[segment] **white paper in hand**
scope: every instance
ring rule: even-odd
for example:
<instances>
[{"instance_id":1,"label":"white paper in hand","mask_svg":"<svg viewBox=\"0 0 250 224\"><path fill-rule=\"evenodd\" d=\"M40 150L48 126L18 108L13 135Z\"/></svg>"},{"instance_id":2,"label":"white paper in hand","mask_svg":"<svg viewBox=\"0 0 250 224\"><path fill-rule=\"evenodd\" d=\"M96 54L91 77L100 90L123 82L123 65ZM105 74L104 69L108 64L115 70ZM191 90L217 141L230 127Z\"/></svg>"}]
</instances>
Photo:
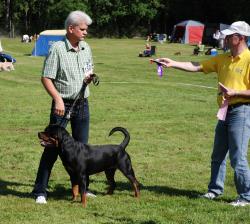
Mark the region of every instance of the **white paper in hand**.
<instances>
[{"instance_id":1,"label":"white paper in hand","mask_svg":"<svg viewBox=\"0 0 250 224\"><path fill-rule=\"evenodd\" d=\"M217 114L217 118L220 120L225 121L227 113L228 105L228 100L223 98L222 105L220 107ZM219 84L220 90L224 93L228 92L228 88L223 85L223 84L219 82Z\"/></svg>"}]
</instances>

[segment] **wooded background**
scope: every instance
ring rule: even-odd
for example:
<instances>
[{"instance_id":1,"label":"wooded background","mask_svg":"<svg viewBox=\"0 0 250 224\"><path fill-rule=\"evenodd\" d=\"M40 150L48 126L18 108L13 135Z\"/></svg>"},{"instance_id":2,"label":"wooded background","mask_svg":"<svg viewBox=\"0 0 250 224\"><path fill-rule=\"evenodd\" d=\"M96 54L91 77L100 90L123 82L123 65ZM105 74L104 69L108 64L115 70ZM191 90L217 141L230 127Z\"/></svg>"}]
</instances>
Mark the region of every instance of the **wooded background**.
<instances>
[{"instance_id":1,"label":"wooded background","mask_svg":"<svg viewBox=\"0 0 250 224\"><path fill-rule=\"evenodd\" d=\"M93 25L91 25L90 34L96 37L123 37L142 36L152 32L170 34L174 24L184 20L190 19L197 20L205 24L210 24L223 23L230 24L235 21L239 20L243 20L250 23L250 1L248 0L162 0L0 0L0 15L1 35L6 35L10 37L14 37L18 35L26 34L33 35L47 29L64 29L64 21L69 12L73 10L81 10L90 15L93 20Z\"/></svg>"}]
</instances>

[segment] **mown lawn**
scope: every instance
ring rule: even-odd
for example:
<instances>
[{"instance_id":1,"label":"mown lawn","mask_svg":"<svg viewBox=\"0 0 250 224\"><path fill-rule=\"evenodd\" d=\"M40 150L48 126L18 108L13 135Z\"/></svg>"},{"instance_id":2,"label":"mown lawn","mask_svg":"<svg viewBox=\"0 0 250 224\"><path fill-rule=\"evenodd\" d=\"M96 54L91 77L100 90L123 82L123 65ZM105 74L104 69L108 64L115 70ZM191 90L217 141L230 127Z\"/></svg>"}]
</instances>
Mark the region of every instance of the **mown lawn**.
<instances>
[{"instance_id":1,"label":"mown lawn","mask_svg":"<svg viewBox=\"0 0 250 224\"><path fill-rule=\"evenodd\" d=\"M141 196L139 200L135 199L128 180L118 171L116 175L117 189L113 196L105 196L106 181L103 173L91 177L90 189L97 194L97 198L88 199L87 209L82 208L80 203L71 203L70 185L69 178L59 158L53 169L49 184L49 193L48 204L44 205L35 204L31 194L42 150L37 137L37 132L43 130L48 123L50 104L50 98L40 83L40 76L44 58L30 56L34 43L25 44L16 39L2 39L2 44L5 52L16 58L15 71L0 73L0 197L0 223L11 224L21 223L86 224L98 223L103 224L119 223L126 224L191 223L249 223L250 217L249 208L234 208L227 204L237 196L233 180L233 173L228 163L227 177L225 185L225 194L215 201L208 201L197 197L206 191L210 175L210 157L212 147L217 108L216 101L216 74L207 75L188 73L171 69L165 70L162 78L157 77L156 66L150 64L148 58L140 58L136 56L144 47L145 41L138 39L87 39L93 50L95 65L95 72L101 77L101 84L97 87L91 86L90 107L91 111L90 144L118 143L122 141L123 137L119 132L108 138L109 131L116 126L123 126L130 132L131 140L127 150L130 154L136 175L141 184ZM167 56L181 61L200 60L210 56L192 56L193 46L174 44L165 44L152 43L157 45L157 57ZM181 51L181 55L174 54Z\"/></svg>"}]
</instances>

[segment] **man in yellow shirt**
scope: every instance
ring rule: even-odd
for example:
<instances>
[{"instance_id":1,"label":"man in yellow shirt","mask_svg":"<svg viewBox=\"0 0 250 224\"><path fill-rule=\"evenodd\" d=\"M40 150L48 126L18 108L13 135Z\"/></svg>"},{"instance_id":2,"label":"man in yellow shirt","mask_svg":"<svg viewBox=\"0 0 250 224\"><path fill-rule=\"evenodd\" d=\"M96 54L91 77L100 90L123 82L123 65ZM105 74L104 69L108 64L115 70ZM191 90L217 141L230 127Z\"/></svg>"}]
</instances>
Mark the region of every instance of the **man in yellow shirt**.
<instances>
[{"instance_id":1,"label":"man in yellow shirt","mask_svg":"<svg viewBox=\"0 0 250 224\"><path fill-rule=\"evenodd\" d=\"M214 199L223 193L224 189L224 183L226 171L226 156L228 152L232 168L234 169L234 179L238 195L238 198L229 204L236 206L241 206L250 205L250 172L247 157L248 144L250 136L250 52L247 45L247 37L250 36L250 25L243 21L239 21L231 24L229 28L221 32L226 36L225 43L230 52L213 57L205 61L199 62L180 62L172 60L168 58L163 58L159 59L165 66L192 72L197 72L201 71L205 73L216 72L218 75L218 82L222 83L227 89L222 94L219 87L218 101L219 107L223 103L223 99L228 102L228 108L226 114L225 120L218 120L215 132L214 146L211 160L211 178L208 187L208 192L201 196L208 199Z\"/></svg>"}]
</instances>

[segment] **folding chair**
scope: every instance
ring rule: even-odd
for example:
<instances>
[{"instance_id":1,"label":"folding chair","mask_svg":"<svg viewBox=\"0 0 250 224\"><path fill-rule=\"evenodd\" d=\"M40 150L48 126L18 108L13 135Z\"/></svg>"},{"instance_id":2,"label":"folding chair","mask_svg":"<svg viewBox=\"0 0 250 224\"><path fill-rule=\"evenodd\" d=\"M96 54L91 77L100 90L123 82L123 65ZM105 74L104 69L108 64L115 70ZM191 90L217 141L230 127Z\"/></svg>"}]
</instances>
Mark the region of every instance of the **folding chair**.
<instances>
[{"instance_id":1,"label":"folding chair","mask_svg":"<svg viewBox=\"0 0 250 224\"><path fill-rule=\"evenodd\" d=\"M204 54L205 46L206 45L199 45L198 54L199 56L199 54L203 55Z\"/></svg>"},{"instance_id":2,"label":"folding chair","mask_svg":"<svg viewBox=\"0 0 250 224\"><path fill-rule=\"evenodd\" d=\"M151 46L151 50L150 55L151 56L156 54L156 46Z\"/></svg>"}]
</instances>

